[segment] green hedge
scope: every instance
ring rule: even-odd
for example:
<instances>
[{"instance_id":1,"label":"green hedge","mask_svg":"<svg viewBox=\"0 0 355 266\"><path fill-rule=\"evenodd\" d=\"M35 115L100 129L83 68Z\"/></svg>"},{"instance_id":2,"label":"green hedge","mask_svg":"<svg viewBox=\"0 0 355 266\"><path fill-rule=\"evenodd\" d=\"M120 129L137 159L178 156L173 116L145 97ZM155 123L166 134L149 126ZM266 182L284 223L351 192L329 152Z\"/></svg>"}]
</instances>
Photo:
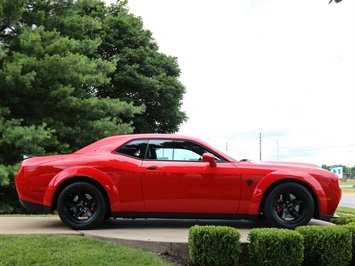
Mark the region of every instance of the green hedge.
<instances>
[{"instance_id":1,"label":"green hedge","mask_svg":"<svg viewBox=\"0 0 355 266\"><path fill-rule=\"evenodd\" d=\"M248 235L249 245L249 253L251 262L256 266L260 265L267 266L296 266L302 264L304 253L304 247L302 235L294 231L285 229L269 228L253 228Z\"/></svg>"},{"instance_id":2,"label":"green hedge","mask_svg":"<svg viewBox=\"0 0 355 266\"><path fill-rule=\"evenodd\" d=\"M303 226L296 228L296 231L303 235L305 248L304 257L304 265L315 266L320 265L335 266L350 265L352 258L352 234L350 230L344 226Z\"/></svg>"},{"instance_id":3,"label":"green hedge","mask_svg":"<svg viewBox=\"0 0 355 266\"><path fill-rule=\"evenodd\" d=\"M352 222L344 226L346 228L351 232L352 236L352 260L350 264L351 265L355 265L355 222Z\"/></svg>"},{"instance_id":4,"label":"green hedge","mask_svg":"<svg viewBox=\"0 0 355 266\"><path fill-rule=\"evenodd\" d=\"M215 265L213 266L237 265L241 251L240 234L238 230L234 228L226 226L202 226L196 225L190 228L188 239L190 257L192 262L197 265Z\"/></svg>"},{"instance_id":5,"label":"green hedge","mask_svg":"<svg viewBox=\"0 0 355 266\"><path fill-rule=\"evenodd\" d=\"M292 230L273 228L255 228L251 230L248 236L250 261L254 266L279 266L295 266L299 265L308 266L340 266L355 265L355 227L355 223L348 223L350 224L339 226L302 226ZM197 225L190 228L188 240L190 257L194 265L238 265L239 257L242 249L240 241L240 234L237 229L225 226L199 226Z\"/></svg>"}]
</instances>

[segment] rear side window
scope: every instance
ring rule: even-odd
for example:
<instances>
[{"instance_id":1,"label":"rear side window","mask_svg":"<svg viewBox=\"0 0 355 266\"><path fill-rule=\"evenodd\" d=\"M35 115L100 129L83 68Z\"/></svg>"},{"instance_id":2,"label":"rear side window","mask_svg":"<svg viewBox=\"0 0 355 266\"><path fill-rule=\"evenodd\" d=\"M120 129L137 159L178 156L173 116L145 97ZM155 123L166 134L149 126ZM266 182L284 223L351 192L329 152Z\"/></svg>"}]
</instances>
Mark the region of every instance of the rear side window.
<instances>
[{"instance_id":1,"label":"rear side window","mask_svg":"<svg viewBox=\"0 0 355 266\"><path fill-rule=\"evenodd\" d=\"M143 159L145 156L148 140L134 140L125 144L116 150L115 153L117 153L125 155L139 159Z\"/></svg>"}]
</instances>

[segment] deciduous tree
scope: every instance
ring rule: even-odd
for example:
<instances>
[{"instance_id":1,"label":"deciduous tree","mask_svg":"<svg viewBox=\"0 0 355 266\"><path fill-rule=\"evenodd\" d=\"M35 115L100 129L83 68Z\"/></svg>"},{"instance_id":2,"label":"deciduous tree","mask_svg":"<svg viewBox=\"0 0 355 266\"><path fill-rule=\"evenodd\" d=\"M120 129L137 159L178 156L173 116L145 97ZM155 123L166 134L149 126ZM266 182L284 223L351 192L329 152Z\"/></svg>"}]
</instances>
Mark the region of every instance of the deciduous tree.
<instances>
[{"instance_id":1,"label":"deciduous tree","mask_svg":"<svg viewBox=\"0 0 355 266\"><path fill-rule=\"evenodd\" d=\"M102 34L100 34L102 40L102 44L99 49L102 59L111 61L117 59L116 70L109 75L111 82L101 85L98 94L103 97L110 97L122 99L128 102L132 101L137 105L145 104L147 111L134 117L135 132L173 133L179 130L179 125L187 119L186 113L180 110L185 92L185 88L178 79L180 75L180 70L176 57L168 56L158 51L158 45L152 37L152 33L148 30L144 29L143 24L141 19L129 13L126 5L126 1L122 1L108 7L104 18Z\"/></svg>"}]
</instances>

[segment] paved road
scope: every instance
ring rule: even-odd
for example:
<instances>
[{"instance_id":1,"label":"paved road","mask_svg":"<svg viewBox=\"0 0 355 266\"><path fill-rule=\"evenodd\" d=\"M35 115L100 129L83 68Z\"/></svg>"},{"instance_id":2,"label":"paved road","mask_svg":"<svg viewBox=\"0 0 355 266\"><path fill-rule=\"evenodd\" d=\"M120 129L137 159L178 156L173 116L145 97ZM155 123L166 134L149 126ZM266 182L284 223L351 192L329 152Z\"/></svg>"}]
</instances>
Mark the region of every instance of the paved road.
<instances>
[{"instance_id":1,"label":"paved road","mask_svg":"<svg viewBox=\"0 0 355 266\"><path fill-rule=\"evenodd\" d=\"M355 208L355 194L351 193L343 193L342 196L339 206L341 206Z\"/></svg>"}]
</instances>

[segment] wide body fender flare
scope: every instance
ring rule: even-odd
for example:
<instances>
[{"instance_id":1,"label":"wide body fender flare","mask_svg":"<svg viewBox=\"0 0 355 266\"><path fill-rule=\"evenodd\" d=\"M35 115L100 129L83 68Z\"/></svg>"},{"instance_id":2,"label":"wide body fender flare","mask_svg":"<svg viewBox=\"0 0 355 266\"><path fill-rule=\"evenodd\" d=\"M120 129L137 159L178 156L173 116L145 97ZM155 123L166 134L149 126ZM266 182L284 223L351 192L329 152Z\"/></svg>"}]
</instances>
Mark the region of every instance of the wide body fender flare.
<instances>
[{"instance_id":1,"label":"wide body fender flare","mask_svg":"<svg viewBox=\"0 0 355 266\"><path fill-rule=\"evenodd\" d=\"M110 206L111 210L121 210L120 198L118 190L114 183L106 174L99 170L95 168L89 167L72 167L64 170L60 172L52 178L46 189L44 197L44 205L53 206L53 202L54 196L57 190L62 183L72 178L81 177L90 178L99 183L103 187L107 194L110 202Z\"/></svg>"},{"instance_id":2,"label":"wide body fender flare","mask_svg":"<svg viewBox=\"0 0 355 266\"><path fill-rule=\"evenodd\" d=\"M253 215L258 215L259 213L261 203L264 196L267 190L274 184L280 181L297 181L306 184L313 191L317 198L319 207L319 211L321 214L327 213L328 205L326 196L325 192L319 182L312 176L307 173L300 171L290 171L280 170L271 173L264 177L258 184L254 190L250 201L249 212L248 214Z\"/></svg>"}]
</instances>

